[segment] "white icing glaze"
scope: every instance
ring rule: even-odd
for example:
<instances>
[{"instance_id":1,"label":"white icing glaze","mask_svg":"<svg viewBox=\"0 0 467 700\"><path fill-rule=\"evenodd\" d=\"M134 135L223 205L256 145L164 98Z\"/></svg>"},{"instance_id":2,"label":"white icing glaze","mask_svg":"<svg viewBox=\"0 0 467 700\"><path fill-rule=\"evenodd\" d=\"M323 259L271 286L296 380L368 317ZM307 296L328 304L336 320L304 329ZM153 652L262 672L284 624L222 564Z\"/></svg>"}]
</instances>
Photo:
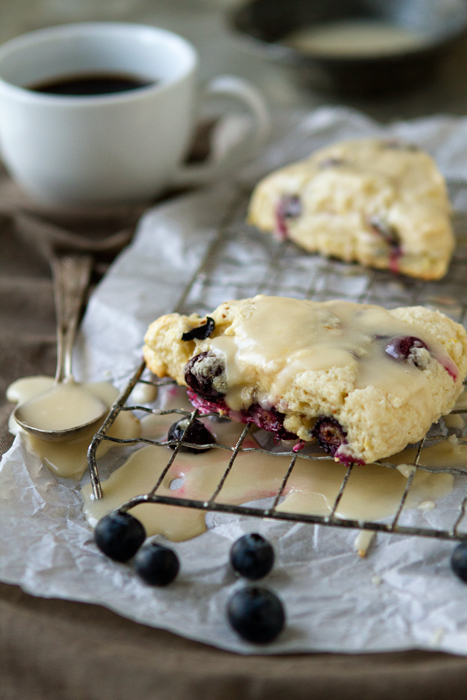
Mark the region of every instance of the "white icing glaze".
<instances>
[{"instance_id":1,"label":"white icing glaze","mask_svg":"<svg viewBox=\"0 0 467 700\"><path fill-rule=\"evenodd\" d=\"M302 373L346 369L354 379L357 389L376 385L402 405L412 393L419 394L421 410L425 412L425 421L431 422L429 416L434 413L432 392L425 374L411 362L396 361L384 351L385 340L375 341L376 336L389 337L415 335L425 342L433 356L450 371L457 372L457 368L441 344L428 337L425 332L392 316L382 307L338 301L323 303L279 297L257 296L251 314L234 322L232 334L209 338L199 346L200 351L211 350L223 356L226 366L227 387L226 402L234 410L246 409L252 401L252 394L263 407L276 405L296 376ZM422 362L431 359L428 350L416 350ZM267 382L271 382L268 392L263 388Z\"/></svg>"},{"instance_id":2,"label":"white icing glaze","mask_svg":"<svg viewBox=\"0 0 467 700\"><path fill-rule=\"evenodd\" d=\"M59 431L71 429L77 426L84 425L98 419L102 414L102 402L95 396L89 392L84 390L74 382L55 384L47 391L36 396L24 404L21 409L21 418L24 423L36 429L47 431Z\"/></svg>"},{"instance_id":3,"label":"white icing glaze","mask_svg":"<svg viewBox=\"0 0 467 700\"><path fill-rule=\"evenodd\" d=\"M376 465L365 465L354 468L339 506L336 516L364 520L377 520L395 513L411 469L407 463L415 460L416 450L406 450L390 460L401 465L401 472ZM91 525L95 525L98 519L133 496L150 492L172 453L167 448L147 446L137 451L102 484L104 499L93 501L90 484L83 487L84 512ZM325 515L329 514L346 472L345 466L328 461L298 459L284 493L285 499L278 507L279 511ZM279 489L290 459L262 453L240 452L218 498L219 502L240 504L275 495ZM179 453L167 475L158 493L206 501L213 493L227 465L231 452L217 448L202 454ZM143 522L149 534L162 533L174 541L188 539L202 533L206 528L203 511L170 506L147 504L130 511ZM56 475L79 479L86 468L86 452L94 430L74 443L51 443L24 435L28 445ZM121 412L109 434L120 438L141 437L164 440L171 424L177 419L172 415L163 416L149 415L141 421L141 428L131 413ZM405 507L419 507L423 510L453 489L453 477L448 474L433 474L417 471ZM423 451L421 463L427 466L456 466L467 463L467 447L456 440L442 442ZM33 377L17 381L8 388L8 398L19 401L28 399L53 385L53 378ZM218 444L234 447L244 427L233 422L215 422L205 418L204 422L215 436ZM99 398L110 406L119 392L107 382L82 385L82 389ZM180 392L174 388L172 397L168 390L168 403L180 404ZM112 445L104 441L98 449L98 457L102 456ZM248 437L242 447L258 447L253 437ZM359 540L359 551L367 550Z\"/></svg>"},{"instance_id":4,"label":"white icing glaze","mask_svg":"<svg viewBox=\"0 0 467 700\"><path fill-rule=\"evenodd\" d=\"M54 384L54 378L47 376L30 376L32 377L21 378L9 385L6 391L6 396L7 400L13 403L23 403L37 396L50 390Z\"/></svg>"},{"instance_id":5,"label":"white icing glaze","mask_svg":"<svg viewBox=\"0 0 467 700\"><path fill-rule=\"evenodd\" d=\"M420 458L420 465L430 467L467 467L467 445L458 441L455 436L451 436L448 440L442 440L431 446L423 448ZM414 462L418 450L412 448L408 448L390 458L392 463Z\"/></svg>"}]
</instances>

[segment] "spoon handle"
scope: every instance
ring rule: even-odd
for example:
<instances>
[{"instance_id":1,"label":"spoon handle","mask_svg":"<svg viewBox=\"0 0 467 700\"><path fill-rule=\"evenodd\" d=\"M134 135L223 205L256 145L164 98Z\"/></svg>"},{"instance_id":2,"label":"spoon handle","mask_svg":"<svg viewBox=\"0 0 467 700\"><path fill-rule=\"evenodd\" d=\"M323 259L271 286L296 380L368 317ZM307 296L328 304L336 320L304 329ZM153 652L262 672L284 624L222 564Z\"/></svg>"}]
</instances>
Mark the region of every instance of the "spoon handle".
<instances>
[{"instance_id":1,"label":"spoon handle","mask_svg":"<svg viewBox=\"0 0 467 700\"><path fill-rule=\"evenodd\" d=\"M55 378L55 382L59 383L72 379L72 353L74 341L85 293L89 283L93 262L92 257L87 255L60 255L53 257L51 261L57 322L57 366Z\"/></svg>"}]
</instances>

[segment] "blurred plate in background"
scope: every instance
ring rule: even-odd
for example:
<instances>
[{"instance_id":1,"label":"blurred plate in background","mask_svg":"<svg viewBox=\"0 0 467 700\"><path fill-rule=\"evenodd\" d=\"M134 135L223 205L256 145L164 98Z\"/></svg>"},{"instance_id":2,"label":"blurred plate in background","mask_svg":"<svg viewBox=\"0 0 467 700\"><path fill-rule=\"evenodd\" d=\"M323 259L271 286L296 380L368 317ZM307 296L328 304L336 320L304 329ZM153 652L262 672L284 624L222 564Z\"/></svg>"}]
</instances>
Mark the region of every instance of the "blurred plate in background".
<instances>
[{"instance_id":1,"label":"blurred plate in background","mask_svg":"<svg viewBox=\"0 0 467 700\"><path fill-rule=\"evenodd\" d=\"M347 95L376 95L400 91L425 83L433 76L440 61L467 33L467 4L465 0L305 0L250 0L229 13L229 26L240 36L248 40L250 45L274 60L291 65L297 78L315 88Z\"/></svg>"}]
</instances>

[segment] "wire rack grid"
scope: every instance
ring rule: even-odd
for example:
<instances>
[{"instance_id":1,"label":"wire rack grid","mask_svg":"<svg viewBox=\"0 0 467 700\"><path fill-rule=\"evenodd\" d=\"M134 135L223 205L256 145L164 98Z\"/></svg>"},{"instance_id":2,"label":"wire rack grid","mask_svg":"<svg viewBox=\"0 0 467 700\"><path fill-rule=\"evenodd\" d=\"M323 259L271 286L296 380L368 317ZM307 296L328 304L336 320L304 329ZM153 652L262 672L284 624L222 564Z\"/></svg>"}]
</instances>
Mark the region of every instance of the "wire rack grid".
<instances>
[{"instance_id":1,"label":"wire rack grid","mask_svg":"<svg viewBox=\"0 0 467 700\"><path fill-rule=\"evenodd\" d=\"M260 447L242 447L253 426L247 424L234 446L215 444L205 446L230 451L230 458L223 474L211 495L205 501L160 494L158 490L183 446L193 446L184 439L199 412L180 409L163 410L141 405L127 405L127 400L138 383L161 385L169 382L144 377L145 367L144 361L128 382L89 447L88 462L94 499L103 498L96 453L97 447L104 440L123 445L150 444L165 449L172 447L166 464L150 492L136 496L122 505L119 511L127 511L143 503L161 504L249 516L411 536L421 536L448 540L467 541L467 532L461 528L467 509L467 469L449 466L423 467L423 453L426 448L449 437L447 427L436 425L418 445L401 498L391 518L381 521L349 519L338 515L338 509L355 465L349 465L329 513L325 516L277 510L297 461L299 454L290 450L271 452ZM240 188L203 260L183 290L174 311L187 314L197 311L201 316L228 298L242 298L262 293L322 301L339 298L355 302L379 304L389 309L399 306L422 305L439 310L461 324L467 320L467 217L454 205L462 206L467 200L467 182L449 182L451 200L454 204L453 223L457 238L457 248L447 277L442 281L432 283L348 264L339 261L305 253L289 241L279 242L245 225L246 207L251 193ZM241 452L253 452L289 458L279 489L267 506L237 505L218 501L218 497ZM454 475L459 500L451 522L445 527L403 525L399 521L418 470ZM176 421L185 416L188 421L182 436L176 440L154 440L146 438L123 440L107 435L120 411L137 411L164 416L173 414ZM300 454L300 458L333 462L332 456L321 454ZM390 459L376 463L390 469L397 469L398 465ZM465 432L456 434L456 440L466 446ZM245 276L246 254L248 258L249 275ZM458 409L451 413L463 413L466 409Z\"/></svg>"}]
</instances>

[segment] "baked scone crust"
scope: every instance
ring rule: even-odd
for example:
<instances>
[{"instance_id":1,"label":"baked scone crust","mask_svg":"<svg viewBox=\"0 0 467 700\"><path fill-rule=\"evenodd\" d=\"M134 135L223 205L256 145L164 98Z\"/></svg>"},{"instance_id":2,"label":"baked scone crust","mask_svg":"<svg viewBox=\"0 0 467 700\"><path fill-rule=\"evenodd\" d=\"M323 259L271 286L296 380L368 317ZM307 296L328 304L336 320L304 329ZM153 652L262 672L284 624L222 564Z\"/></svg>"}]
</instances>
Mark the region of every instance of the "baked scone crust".
<instances>
[{"instance_id":1,"label":"baked scone crust","mask_svg":"<svg viewBox=\"0 0 467 700\"><path fill-rule=\"evenodd\" d=\"M455 240L450 221L451 208L444 179L432 158L421 149L395 141L376 139L359 139L335 144L317 151L309 158L276 171L259 182L254 191L249 205L248 222L264 231L290 238L305 250L339 258L428 280L441 278L445 275L455 246Z\"/></svg>"},{"instance_id":2,"label":"baked scone crust","mask_svg":"<svg viewBox=\"0 0 467 700\"><path fill-rule=\"evenodd\" d=\"M144 356L148 366L159 377L170 376L181 385L189 385L189 398L201 412L215 411L243 422L253 422L285 438L297 437L306 442L318 437L318 441L341 462L369 463L388 456L421 439L435 421L452 409L462 389L462 383L467 371L467 335L464 328L439 312L419 306L386 310L381 307L341 301L320 302L259 295L255 298L225 302L210 315L216 325L207 338L182 340L182 335L205 326L206 318L168 314L151 324L145 336ZM326 435L332 439L336 434L342 438L339 443L326 445Z\"/></svg>"}]
</instances>

